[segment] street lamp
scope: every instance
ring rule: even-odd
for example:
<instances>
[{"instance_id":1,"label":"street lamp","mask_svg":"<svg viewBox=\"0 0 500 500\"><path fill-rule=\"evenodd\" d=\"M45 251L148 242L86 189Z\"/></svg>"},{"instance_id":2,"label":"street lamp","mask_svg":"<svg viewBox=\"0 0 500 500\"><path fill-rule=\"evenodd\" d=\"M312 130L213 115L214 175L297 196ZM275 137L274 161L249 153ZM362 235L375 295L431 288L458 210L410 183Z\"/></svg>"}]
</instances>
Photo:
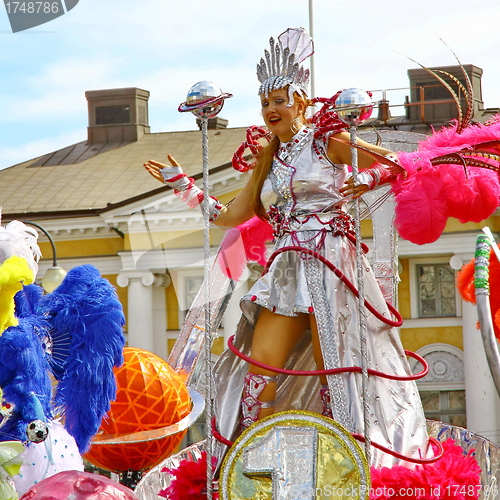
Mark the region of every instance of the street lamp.
<instances>
[{"instance_id":1,"label":"street lamp","mask_svg":"<svg viewBox=\"0 0 500 500\"><path fill-rule=\"evenodd\" d=\"M45 229L40 225L36 223L28 221L21 221L24 223L35 227L42 231L46 235L50 242L52 247L53 257L53 265L47 269L41 281L43 289L48 293L52 292L61 284L65 277L67 273L63 268L57 265L57 260L55 244L52 238L46 229Z\"/></svg>"}]
</instances>

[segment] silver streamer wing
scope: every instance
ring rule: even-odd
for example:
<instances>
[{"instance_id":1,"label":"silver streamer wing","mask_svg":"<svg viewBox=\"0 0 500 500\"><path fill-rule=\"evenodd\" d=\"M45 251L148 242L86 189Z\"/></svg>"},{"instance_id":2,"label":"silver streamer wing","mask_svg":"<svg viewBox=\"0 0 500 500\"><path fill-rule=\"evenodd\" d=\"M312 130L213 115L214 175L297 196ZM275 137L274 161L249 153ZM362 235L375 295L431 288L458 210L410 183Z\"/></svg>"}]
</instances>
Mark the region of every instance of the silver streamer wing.
<instances>
[{"instance_id":1,"label":"silver streamer wing","mask_svg":"<svg viewBox=\"0 0 500 500\"><path fill-rule=\"evenodd\" d=\"M149 500L161 498L157 495L160 491L166 489L171 484L172 476L165 472L161 472L165 468L172 469L178 467L183 459L185 460L197 462L201 459L205 441L194 444L178 453L167 458L148 472L138 484L134 492L137 497L142 500Z\"/></svg>"},{"instance_id":2,"label":"silver streamer wing","mask_svg":"<svg viewBox=\"0 0 500 500\"><path fill-rule=\"evenodd\" d=\"M372 267L378 284L386 301L397 307L397 286L399 279L397 269L398 264L397 247L397 234L394 227L395 209L395 199L390 193L390 186L382 186L381 188L365 193L362 198L371 213L373 228L373 263ZM400 131L391 131L381 130L378 134L382 142L380 146L395 151L404 151L408 152L415 151L418 147L418 142L426 138L426 135ZM373 131L363 131L359 133L359 138L373 144L377 143L377 132ZM382 201L385 195L386 201Z\"/></svg>"},{"instance_id":3,"label":"silver streamer wing","mask_svg":"<svg viewBox=\"0 0 500 500\"><path fill-rule=\"evenodd\" d=\"M187 377L186 382L188 386L195 386L203 363L203 355L205 320L205 308L204 282L184 320L178 337L173 347L168 360L169 365L178 372L183 374ZM234 281L226 276L222 271L218 262L219 251L210 266L210 297L211 331L215 333L220 325L222 317L233 292L235 285Z\"/></svg>"}]
</instances>

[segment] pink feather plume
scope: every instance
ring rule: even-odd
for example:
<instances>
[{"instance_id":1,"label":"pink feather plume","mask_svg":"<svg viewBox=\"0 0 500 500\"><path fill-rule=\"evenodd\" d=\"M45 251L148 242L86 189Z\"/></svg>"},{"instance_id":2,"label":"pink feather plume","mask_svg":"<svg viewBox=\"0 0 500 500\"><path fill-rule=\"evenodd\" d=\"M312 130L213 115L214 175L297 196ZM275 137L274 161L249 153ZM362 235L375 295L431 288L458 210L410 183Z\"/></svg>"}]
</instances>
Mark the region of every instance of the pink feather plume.
<instances>
[{"instance_id":1,"label":"pink feather plume","mask_svg":"<svg viewBox=\"0 0 500 500\"><path fill-rule=\"evenodd\" d=\"M419 245L429 243L438 239L445 227L447 220L447 205L446 200L441 194L442 183L446 181L439 171L430 170L421 175L410 177L393 188L397 200L395 225L401 237Z\"/></svg>"},{"instance_id":2,"label":"pink feather plume","mask_svg":"<svg viewBox=\"0 0 500 500\"><path fill-rule=\"evenodd\" d=\"M395 224L402 237L416 244L430 243L438 239L445 227L448 217L454 217L463 222L479 222L491 216L499 204L500 194L499 174L491 170L479 167L466 167L467 175L464 166L444 163L434 166L430 160L464 150L473 151L476 146L494 141L500 141L500 120L494 120L488 125L471 125L457 135L457 123L445 127L420 143L418 151L410 153L398 152L398 158L407 174L406 179L401 176L391 184L396 201L396 215ZM499 143L480 147L492 153L500 153ZM500 166L496 159L478 158L482 161L496 167Z\"/></svg>"},{"instance_id":3,"label":"pink feather plume","mask_svg":"<svg viewBox=\"0 0 500 500\"><path fill-rule=\"evenodd\" d=\"M454 120L450 126L441 128L439 131L436 131L419 145L419 150L432 150L435 148L445 148L449 147L458 148L473 147L481 143L491 141L496 141L500 140L500 120L492 120L487 124L477 124L471 125L465 129L459 134L457 134L457 124Z\"/></svg>"}]
</instances>

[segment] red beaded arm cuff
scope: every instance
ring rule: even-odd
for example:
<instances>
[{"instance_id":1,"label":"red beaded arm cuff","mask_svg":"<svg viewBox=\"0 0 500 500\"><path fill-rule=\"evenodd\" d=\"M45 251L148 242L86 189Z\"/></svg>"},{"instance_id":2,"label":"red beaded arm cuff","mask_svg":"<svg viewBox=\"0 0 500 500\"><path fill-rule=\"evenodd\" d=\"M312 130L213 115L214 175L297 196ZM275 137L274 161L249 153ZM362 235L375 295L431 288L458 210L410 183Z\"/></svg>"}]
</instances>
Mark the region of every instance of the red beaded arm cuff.
<instances>
[{"instance_id":1,"label":"red beaded arm cuff","mask_svg":"<svg viewBox=\"0 0 500 500\"><path fill-rule=\"evenodd\" d=\"M180 167L167 167L160 170L164 178L164 183L171 185L174 189L174 193L182 199L191 208L196 208L202 215L204 211L204 192L194 184L194 179L187 176ZM209 215L210 222L214 222L219 216L223 205L214 197L209 197L208 201Z\"/></svg>"},{"instance_id":2,"label":"red beaded arm cuff","mask_svg":"<svg viewBox=\"0 0 500 500\"><path fill-rule=\"evenodd\" d=\"M374 189L379 186L392 182L396 179L397 175L379 163L376 165L364 170L357 175L356 181L356 185L366 184L370 190ZM384 156L397 163L397 156L394 154L389 154Z\"/></svg>"}]
</instances>

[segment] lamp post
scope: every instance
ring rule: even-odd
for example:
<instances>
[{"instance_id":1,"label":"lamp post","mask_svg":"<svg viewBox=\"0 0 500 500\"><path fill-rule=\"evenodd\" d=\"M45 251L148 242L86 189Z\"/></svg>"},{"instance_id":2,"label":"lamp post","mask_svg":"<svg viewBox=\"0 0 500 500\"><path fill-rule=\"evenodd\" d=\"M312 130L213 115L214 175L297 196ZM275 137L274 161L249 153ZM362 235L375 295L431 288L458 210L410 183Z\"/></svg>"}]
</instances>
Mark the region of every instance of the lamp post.
<instances>
[{"instance_id":1,"label":"lamp post","mask_svg":"<svg viewBox=\"0 0 500 500\"><path fill-rule=\"evenodd\" d=\"M25 224L33 226L42 231L46 235L50 242L52 247L53 258L53 262L52 267L49 267L42 278L42 286L47 293L53 292L62 282L67 273L63 268L57 265L57 258L55 244L52 238L47 230L40 225L36 223L28 221L21 221Z\"/></svg>"}]
</instances>

